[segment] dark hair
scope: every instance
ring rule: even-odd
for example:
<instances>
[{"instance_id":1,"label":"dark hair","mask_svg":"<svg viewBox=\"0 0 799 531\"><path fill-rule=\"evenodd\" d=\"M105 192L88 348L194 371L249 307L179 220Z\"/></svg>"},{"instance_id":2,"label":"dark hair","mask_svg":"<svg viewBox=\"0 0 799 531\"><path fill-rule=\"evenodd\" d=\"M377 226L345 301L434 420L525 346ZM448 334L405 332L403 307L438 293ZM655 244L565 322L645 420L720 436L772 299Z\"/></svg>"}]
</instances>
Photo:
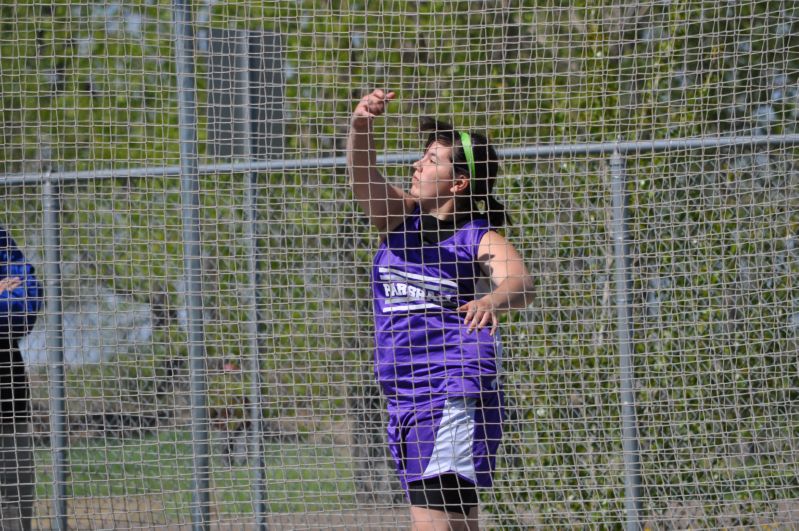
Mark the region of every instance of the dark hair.
<instances>
[{"instance_id":1,"label":"dark hair","mask_svg":"<svg viewBox=\"0 0 799 531\"><path fill-rule=\"evenodd\" d=\"M483 202L486 214L491 225L497 227L501 227L512 222L506 212L504 206L491 195L499 169L498 156L495 149L489 142L486 136L482 134L469 132L471 139L475 170L476 175L471 175L468 163L462 146L461 135L451 124L439 121L429 117L422 117L420 125L421 131L429 133L425 146L425 150L435 141L452 148L452 161L455 172L469 176L469 190L474 210L479 210L477 203Z\"/></svg>"}]
</instances>

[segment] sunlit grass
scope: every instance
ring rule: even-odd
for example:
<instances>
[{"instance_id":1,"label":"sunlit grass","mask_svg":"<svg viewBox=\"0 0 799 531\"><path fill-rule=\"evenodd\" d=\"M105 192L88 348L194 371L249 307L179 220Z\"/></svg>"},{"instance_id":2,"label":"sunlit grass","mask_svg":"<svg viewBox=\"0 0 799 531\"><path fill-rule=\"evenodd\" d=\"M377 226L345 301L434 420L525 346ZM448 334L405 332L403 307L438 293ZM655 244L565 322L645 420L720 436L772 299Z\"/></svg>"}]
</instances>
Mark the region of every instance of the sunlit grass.
<instances>
[{"instance_id":1,"label":"sunlit grass","mask_svg":"<svg viewBox=\"0 0 799 531\"><path fill-rule=\"evenodd\" d=\"M193 483L193 452L190 432L172 431L137 439L96 439L73 445L68 452L69 471L67 494L68 498L96 498L144 495L157 495L166 510L174 515L188 514L191 506ZM331 446L298 442L283 442L265 445L264 464L269 512L300 512L332 510L355 505L355 489L349 458ZM228 466L221 457L213 456L210 461L211 502L217 513L245 515L254 514L256 474L247 464ZM46 449L36 452L38 499L52 499L52 456Z\"/></svg>"}]
</instances>

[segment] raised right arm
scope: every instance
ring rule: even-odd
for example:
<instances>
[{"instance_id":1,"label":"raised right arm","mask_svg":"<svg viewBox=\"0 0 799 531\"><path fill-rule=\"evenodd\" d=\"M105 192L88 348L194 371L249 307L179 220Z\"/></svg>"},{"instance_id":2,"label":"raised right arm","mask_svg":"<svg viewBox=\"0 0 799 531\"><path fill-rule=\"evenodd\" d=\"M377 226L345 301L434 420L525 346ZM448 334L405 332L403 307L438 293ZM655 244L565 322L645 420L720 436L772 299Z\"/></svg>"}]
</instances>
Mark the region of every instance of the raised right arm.
<instances>
[{"instance_id":1,"label":"raised right arm","mask_svg":"<svg viewBox=\"0 0 799 531\"><path fill-rule=\"evenodd\" d=\"M378 89L361 99L353 112L347 146L347 163L354 196L374 227L383 233L392 229L414 208L414 200L401 189L388 183L377 169L376 154L373 131L374 118L383 114L388 101L396 97L395 93L382 91Z\"/></svg>"}]
</instances>

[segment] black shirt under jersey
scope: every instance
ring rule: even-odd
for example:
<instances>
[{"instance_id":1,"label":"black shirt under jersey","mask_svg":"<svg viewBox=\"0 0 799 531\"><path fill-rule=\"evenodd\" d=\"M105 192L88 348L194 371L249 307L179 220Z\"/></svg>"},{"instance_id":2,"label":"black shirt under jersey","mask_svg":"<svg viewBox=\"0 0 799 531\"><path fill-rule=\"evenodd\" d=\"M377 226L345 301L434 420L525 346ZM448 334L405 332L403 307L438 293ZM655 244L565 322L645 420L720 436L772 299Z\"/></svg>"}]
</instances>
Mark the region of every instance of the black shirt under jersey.
<instances>
[{"instance_id":1,"label":"black shirt under jersey","mask_svg":"<svg viewBox=\"0 0 799 531\"><path fill-rule=\"evenodd\" d=\"M456 231L473 220L487 217L479 213L463 213L444 220L439 219L429 214L421 214L421 234L422 238L426 243L435 244L450 238L454 235Z\"/></svg>"}]
</instances>

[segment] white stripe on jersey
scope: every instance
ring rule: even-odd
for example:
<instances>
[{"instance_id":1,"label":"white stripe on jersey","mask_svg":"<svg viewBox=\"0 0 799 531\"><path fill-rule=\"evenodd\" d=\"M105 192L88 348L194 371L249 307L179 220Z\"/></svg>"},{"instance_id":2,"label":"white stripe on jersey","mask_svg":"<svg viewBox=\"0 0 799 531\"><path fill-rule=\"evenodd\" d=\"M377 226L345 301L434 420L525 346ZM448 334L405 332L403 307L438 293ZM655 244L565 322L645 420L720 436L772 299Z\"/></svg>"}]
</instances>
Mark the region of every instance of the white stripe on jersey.
<instances>
[{"instance_id":1,"label":"white stripe on jersey","mask_svg":"<svg viewBox=\"0 0 799 531\"><path fill-rule=\"evenodd\" d=\"M433 308L439 308L440 310L441 306L429 303L421 303L419 304L413 304L393 306L387 306L383 308L383 312L388 313L402 311L408 311L420 309Z\"/></svg>"},{"instance_id":2,"label":"white stripe on jersey","mask_svg":"<svg viewBox=\"0 0 799 531\"><path fill-rule=\"evenodd\" d=\"M427 290L439 292L445 292L454 294L458 291L453 288L445 287L439 286L441 285L428 284L418 281L413 280L390 273L381 275L380 281L397 281L426 289Z\"/></svg>"},{"instance_id":3,"label":"white stripe on jersey","mask_svg":"<svg viewBox=\"0 0 799 531\"><path fill-rule=\"evenodd\" d=\"M379 267L378 270L381 274L391 274L396 275L405 279L410 279L419 281L430 282L439 285L439 289L445 286L450 288L457 289L459 285L455 281L424 275L409 273L395 268L387 267Z\"/></svg>"}]
</instances>

